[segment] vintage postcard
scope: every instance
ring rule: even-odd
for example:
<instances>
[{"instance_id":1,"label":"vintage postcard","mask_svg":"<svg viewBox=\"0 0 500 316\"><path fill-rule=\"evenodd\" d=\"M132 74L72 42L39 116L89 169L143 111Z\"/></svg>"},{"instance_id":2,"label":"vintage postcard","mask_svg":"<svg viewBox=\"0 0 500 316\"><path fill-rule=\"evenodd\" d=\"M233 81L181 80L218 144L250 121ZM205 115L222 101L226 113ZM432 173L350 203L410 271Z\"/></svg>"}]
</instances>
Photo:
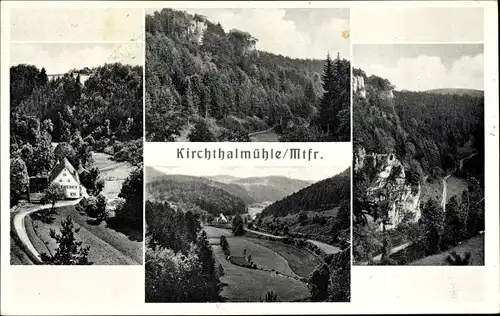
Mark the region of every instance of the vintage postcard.
<instances>
[{"instance_id":1,"label":"vintage postcard","mask_svg":"<svg viewBox=\"0 0 500 316\"><path fill-rule=\"evenodd\" d=\"M217 315L451 313L495 313L500 305L499 260L498 3L491 1L1 1L1 272L1 315L128 315L213 314Z\"/></svg>"}]
</instances>

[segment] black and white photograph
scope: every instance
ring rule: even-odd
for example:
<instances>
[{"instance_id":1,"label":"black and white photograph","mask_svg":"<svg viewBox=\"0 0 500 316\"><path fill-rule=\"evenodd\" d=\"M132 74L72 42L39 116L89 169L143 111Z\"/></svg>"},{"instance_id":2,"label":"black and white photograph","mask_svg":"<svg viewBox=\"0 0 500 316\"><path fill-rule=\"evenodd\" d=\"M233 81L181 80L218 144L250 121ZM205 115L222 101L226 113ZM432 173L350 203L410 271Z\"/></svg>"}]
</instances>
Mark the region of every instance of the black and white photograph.
<instances>
[{"instance_id":1,"label":"black and white photograph","mask_svg":"<svg viewBox=\"0 0 500 316\"><path fill-rule=\"evenodd\" d=\"M297 167L227 167L213 168L209 171L202 167L176 167L146 166L146 210L145 298L147 303L186 302L350 302L350 271L351 259L350 236L350 198L351 172L349 166Z\"/></svg>"},{"instance_id":2,"label":"black and white photograph","mask_svg":"<svg viewBox=\"0 0 500 316\"><path fill-rule=\"evenodd\" d=\"M12 43L10 47L10 228L10 257L12 265L143 265L143 76L143 43L121 44Z\"/></svg>"},{"instance_id":3,"label":"black and white photograph","mask_svg":"<svg viewBox=\"0 0 500 316\"><path fill-rule=\"evenodd\" d=\"M289 8L245 9L228 8L208 9L146 9L146 141L155 142L350 142L350 50L349 9L332 8L314 9Z\"/></svg>"},{"instance_id":4,"label":"black and white photograph","mask_svg":"<svg viewBox=\"0 0 500 316\"><path fill-rule=\"evenodd\" d=\"M353 52L353 202L353 245L354 265L375 265L480 266L485 264L485 184L484 67L483 44L388 44L384 45L353 45Z\"/></svg>"}]
</instances>

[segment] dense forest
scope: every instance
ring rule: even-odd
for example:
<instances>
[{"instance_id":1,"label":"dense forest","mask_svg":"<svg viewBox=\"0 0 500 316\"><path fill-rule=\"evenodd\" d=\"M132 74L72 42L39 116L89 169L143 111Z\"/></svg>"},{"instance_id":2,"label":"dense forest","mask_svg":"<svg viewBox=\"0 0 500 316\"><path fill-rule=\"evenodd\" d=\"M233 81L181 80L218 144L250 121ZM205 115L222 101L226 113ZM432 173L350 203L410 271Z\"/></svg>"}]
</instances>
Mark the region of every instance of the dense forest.
<instances>
[{"instance_id":1,"label":"dense forest","mask_svg":"<svg viewBox=\"0 0 500 316\"><path fill-rule=\"evenodd\" d=\"M341 173L330 178L317 182L274 203L265 208L262 212L262 216L283 216L300 212L302 210L322 210L334 207L340 205L343 200L350 200L350 167Z\"/></svg>"},{"instance_id":2,"label":"dense forest","mask_svg":"<svg viewBox=\"0 0 500 316\"><path fill-rule=\"evenodd\" d=\"M438 90L427 92L393 91L394 87L388 80L373 75L369 77L360 69L353 69L353 75L363 77L366 95L355 93L353 97L353 140L357 160L362 151L367 153L362 168L357 169L354 175L354 245L353 250L357 260L369 260L372 255L382 252L382 264L404 264L423 256L428 256L450 248L482 231L484 226L484 101L481 93L474 91L470 94L463 89L454 94L455 89ZM412 194L420 194L420 187L426 187L438 182L439 187L448 175L454 175L466 180L467 188L450 199L443 208L434 197L421 198L420 208L421 218L415 222L408 218L390 231L378 231L377 225L371 221L384 220L382 215L387 213L390 201L371 201L367 195L370 187L376 179L378 171L374 159L370 154L393 154L401 163L401 167L393 169L387 180L393 181L396 175L402 174L404 183L412 185ZM389 258L389 249L405 241L412 244L396 261Z\"/></svg>"},{"instance_id":3,"label":"dense forest","mask_svg":"<svg viewBox=\"0 0 500 316\"><path fill-rule=\"evenodd\" d=\"M221 269L216 267L212 252L205 233L200 226L198 216L190 211L175 210L167 203L161 203L146 201L146 222L147 226L146 235L145 282L145 294L146 302L216 302L222 300L219 296L218 278L221 274Z\"/></svg>"},{"instance_id":4,"label":"dense forest","mask_svg":"<svg viewBox=\"0 0 500 316\"><path fill-rule=\"evenodd\" d=\"M30 176L46 176L57 160L66 156L76 169L82 167L89 171L89 179L82 179L82 183L92 192L99 176L99 171L94 165L92 151L108 152L117 161L127 161L138 167L142 164L142 108L142 67L125 65L115 63L97 67L90 70L90 76L82 86L79 71L69 72L60 78L53 78L49 80L45 69L23 64L10 68L11 116L10 121L11 187L11 201L14 205L22 194L26 192ZM94 193L102 190L102 185L98 184ZM55 149L51 146L54 142L59 144Z\"/></svg>"},{"instance_id":5,"label":"dense forest","mask_svg":"<svg viewBox=\"0 0 500 316\"><path fill-rule=\"evenodd\" d=\"M384 97L383 91L392 91L393 87L388 80L373 75L368 78L360 69L355 69L352 74L364 76L367 95L366 99L354 94L353 119L355 123L353 127L354 147L362 146L367 153L394 154L404 163L405 169L417 174L420 178L426 175L442 176L448 170L455 168L455 162L477 149L477 161L475 174L479 175L484 174L483 166L484 152L484 103L483 98L474 96L449 94L445 95L437 93L402 91L393 91L394 97L390 98Z\"/></svg>"},{"instance_id":6,"label":"dense forest","mask_svg":"<svg viewBox=\"0 0 500 316\"><path fill-rule=\"evenodd\" d=\"M255 50L257 39L245 32L237 30L225 31L220 24L214 24L202 16L167 9L146 16L146 136L148 141L173 141L178 140L201 141L250 141L249 134L256 132L270 130L280 135L280 141L350 141L350 62L337 56L334 60L329 56L324 60L295 59Z\"/></svg>"},{"instance_id":7,"label":"dense forest","mask_svg":"<svg viewBox=\"0 0 500 316\"><path fill-rule=\"evenodd\" d=\"M245 202L240 198L220 188L209 185L199 181L179 181L171 179L161 179L147 183L146 189L148 196L148 200L155 201L165 201L191 203L196 205L213 215L217 216L221 213L231 215L245 213L246 209Z\"/></svg>"}]
</instances>

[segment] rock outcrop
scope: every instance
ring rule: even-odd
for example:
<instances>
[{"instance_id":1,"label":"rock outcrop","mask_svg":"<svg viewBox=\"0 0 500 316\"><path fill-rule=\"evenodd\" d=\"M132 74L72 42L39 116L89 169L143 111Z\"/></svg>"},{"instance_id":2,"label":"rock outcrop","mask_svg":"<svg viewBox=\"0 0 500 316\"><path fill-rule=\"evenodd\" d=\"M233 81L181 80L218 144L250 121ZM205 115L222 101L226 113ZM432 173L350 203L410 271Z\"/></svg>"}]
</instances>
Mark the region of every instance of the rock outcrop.
<instances>
[{"instance_id":1,"label":"rock outcrop","mask_svg":"<svg viewBox=\"0 0 500 316\"><path fill-rule=\"evenodd\" d=\"M387 216L388 220L385 226L386 229L394 228L402 222L408 220L416 221L421 217L420 208L420 197L421 191L420 184L417 186L410 184L406 177L404 167L394 154L367 154L364 149L361 147L356 150L354 157L354 172L361 172L366 166L375 169L375 175L366 191L367 198L372 202L379 207L386 208Z\"/></svg>"},{"instance_id":2,"label":"rock outcrop","mask_svg":"<svg viewBox=\"0 0 500 316\"><path fill-rule=\"evenodd\" d=\"M190 23L188 30L188 36L193 39L199 44L201 44L203 39L203 35L207 28L207 24L205 22L196 20L192 20Z\"/></svg>"},{"instance_id":3,"label":"rock outcrop","mask_svg":"<svg viewBox=\"0 0 500 316\"><path fill-rule=\"evenodd\" d=\"M363 76L361 75L353 75L352 84L353 94L357 94L358 96L362 98L366 98L366 94L365 81Z\"/></svg>"}]
</instances>

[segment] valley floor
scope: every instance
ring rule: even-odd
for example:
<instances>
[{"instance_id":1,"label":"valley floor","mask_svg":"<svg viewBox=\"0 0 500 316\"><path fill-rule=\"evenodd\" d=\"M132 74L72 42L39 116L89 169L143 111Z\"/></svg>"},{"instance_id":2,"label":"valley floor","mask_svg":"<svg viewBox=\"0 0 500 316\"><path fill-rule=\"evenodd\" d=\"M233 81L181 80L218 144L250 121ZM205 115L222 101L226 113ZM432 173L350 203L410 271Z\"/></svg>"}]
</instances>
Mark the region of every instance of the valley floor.
<instances>
[{"instance_id":1,"label":"valley floor","mask_svg":"<svg viewBox=\"0 0 500 316\"><path fill-rule=\"evenodd\" d=\"M213 250L216 262L224 268L224 274L220 279L225 285L221 294L228 302L258 302L265 296L268 291L272 291L278 295L278 301L300 301L305 300L310 296L307 283L301 281L301 277L306 277L321 261L318 257L304 250L276 242L247 237L234 237L229 230L208 226L203 226ZM227 237L232 257L243 257L244 250L252 256L252 261L257 265L257 269L252 269L239 266L228 261L219 244L219 238L223 235Z\"/></svg>"}]
</instances>

